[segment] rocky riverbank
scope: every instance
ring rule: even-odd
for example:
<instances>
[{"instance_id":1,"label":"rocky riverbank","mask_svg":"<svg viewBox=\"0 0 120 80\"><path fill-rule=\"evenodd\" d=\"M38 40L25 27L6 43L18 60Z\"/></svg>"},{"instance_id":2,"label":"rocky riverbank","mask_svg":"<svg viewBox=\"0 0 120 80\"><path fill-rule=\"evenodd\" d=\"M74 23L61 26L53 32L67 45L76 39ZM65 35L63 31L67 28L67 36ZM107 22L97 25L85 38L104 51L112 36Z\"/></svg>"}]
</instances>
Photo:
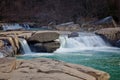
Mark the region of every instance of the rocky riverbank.
<instances>
[{"instance_id":1,"label":"rocky riverbank","mask_svg":"<svg viewBox=\"0 0 120 80\"><path fill-rule=\"evenodd\" d=\"M28 43L30 47L32 52L52 52L56 50L56 49L60 47L60 45L59 41L56 41L57 38L58 40L60 33L61 32L55 31L36 31L38 32L34 31L9 31L5 32L1 32L0 35L1 35L0 40L0 52L1 52L0 54L3 54L3 56L8 57L12 57L17 54L24 54L20 52L21 50L21 46L22 46L20 42L20 39L25 39Z\"/></svg>"},{"instance_id":2,"label":"rocky riverbank","mask_svg":"<svg viewBox=\"0 0 120 80\"><path fill-rule=\"evenodd\" d=\"M63 62L50 59L41 59L25 60L16 60L12 58L4 58L0 59L0 80L109 80L110 77L108 73L102 71L96 70L92 68L87 67L80 65L72 64Z\"/></svg>"},{"instance_id":3,"label":"rocky riverbank","mask_svg":"<svg viewBox=\"0 0 120 80\"><path fill-rule=\"evenodd\" d=\"M120 47L120 27L117 27L113 28L104 28L96 31L94 32L99 35L104 39L108 39L106 40L110 42L112 46L119 47Z\"/></svg>"},{"instance_id":4,"label":"rocky riverbank","mask_svg":"<svg viewBox=\"0 0 120 80\"><path fill-rule=\"evenodd\" d=\"M96 22L89 23L82 26L82 27L78 24L76 24L72 22L65 23L57 25L50 25L45 28L50 28L50 26L52 30L36 31L27 31L23 30L19 31L1 31L0 36L0 56L5 57L14 57L14 56L19 54L23 54L21 50L22 50L20 39L23 39L27 41L28 42L28 46L30 46L31 50L31 52L53 52L60 47L60 43L59 39L58 39L60 35L67 34L68 36L68 38L73 37L78 37L79 35L78 31L79 32L81 32L84 30L88 32L94 32L98 35L100 35L103 39L107 39L109 41L115 46L119 47L120 45L120 39L119 34L120 36L120 31L119 27L114 24L114 21L111 22L113 23L107 24L109 23L102 24L99 20L100 24L96 24ZM0 61L0 79L3 80L23 80L27 79L26 80L32 79L30 80L40 80L38 79L45 80L109 80L109 74L108 74L104 72L87 67L79 65L71 64L53 60L47 59L43 59L23 60L18 60L6 58L1 58ZM90 23L90 27L89 25Z\"/></svg>"}]
</instances>

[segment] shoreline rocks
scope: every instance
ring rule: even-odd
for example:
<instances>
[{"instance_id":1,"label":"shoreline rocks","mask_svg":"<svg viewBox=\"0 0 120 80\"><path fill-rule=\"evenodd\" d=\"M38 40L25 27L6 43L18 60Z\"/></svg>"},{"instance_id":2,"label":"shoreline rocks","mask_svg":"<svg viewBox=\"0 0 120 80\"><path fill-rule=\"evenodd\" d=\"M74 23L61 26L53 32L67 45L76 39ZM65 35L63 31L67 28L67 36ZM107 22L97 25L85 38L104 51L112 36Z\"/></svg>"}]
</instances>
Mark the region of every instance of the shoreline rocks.
<instances>
[{"instance_id":1,"label":"shoreline rocks","mask_svg":"<svg viewBox=\"0 0 120 80\"><path fill-rule=\"evenodd\" d=\"M117 28L106 28L95 31L96 34L106 37L110 42L113 46L115 46L119 47L120 45L117 45L117 43L120 39L120 27L115 27Z\"/></svg>"},{"instance_id":2,"label":"shoreline rocks","mask_svg":"<svg viewBox=\"0 0 120 80\"><path fill-rule=\"evenodd\" d=\"M3 58L4 59L0 59L0 80L17 80L15 79L20 80L109 80L110 77L108 73L98 70L92 69L94 68L87 67L80 65L68 63L63 62L51 59L43 58L39 59L27 60L17 60L13 59Z\"/></svg>"},{"instance_id":3,"label":"shoreline rocks","mask_svg":"<svg viewBox=\"0 0 120 80\"><path fill-rule=\"evenodd\" d=\"M29 44L31 45L31 49L36 52L53 52L58 48L60 47L60 43L54 40L58 39L60 34L56 31L39 31L35 33L28 39Z\"/></svg>"},{"instance_id":4,"label":"shoreline rocks","mask_svg":"<svg viewBox=\"0 0 120 80\"><path fill-rule=\"evenodd\" d=\"M30 42L31 45L33 42L33 46L35 44L41 43L39 44L43 44L38 46L37 44L37 49L42 51L39 52L53 52L58 48L60 47L60 43L55 41L55 40L59 38L60 33L57 32L59 31L36 31L38 32L34 31L9 31L5 32L1 32L0 35L0 37L1 35L0 40L7 41L7 44L10 44L6 46L9 51L8 47L11 47L13 51L11 52L8 51L7 53L5 49L1 49L0 51L1 53L1 57L3 53L4 54L7 55L3 57L12 57L17 54L20 54L21 53L20 50L21 49L20 46L19 38L23 38L24 39L28 41L26 42ZM5 48L5 45L4 46Z\"/></svg>"},{"instance_id":5,"label":"shoreline rocks","mask_svg":"<svg viewBox=\"0 0 120 80\"><path fill-rule=\"evenodd\" d=\"M84 31L92 32L100 29L109 28L113 28L117 27L117 25L112 16L109 16L100 20L90 21L82 24L81 27Z\"/></svg>"}]
</instances>

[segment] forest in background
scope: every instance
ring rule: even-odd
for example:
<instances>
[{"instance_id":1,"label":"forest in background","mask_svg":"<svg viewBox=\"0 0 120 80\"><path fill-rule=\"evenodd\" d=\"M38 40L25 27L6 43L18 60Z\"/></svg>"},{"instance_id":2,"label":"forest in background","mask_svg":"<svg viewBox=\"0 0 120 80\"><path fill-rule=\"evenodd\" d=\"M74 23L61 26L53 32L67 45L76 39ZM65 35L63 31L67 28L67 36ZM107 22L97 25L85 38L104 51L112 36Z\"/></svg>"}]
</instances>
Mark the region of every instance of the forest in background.
<instances>
[{"instance_id":1,"label":"forest in background","mask_svg":"<svg viewBox=\"0 0 120 80\"><path fill-rule=\"evenodd\" d=\"M38 22L42 24L40 25L45 25L51 22L61 23L66 22L72 21L76 22L80 20L85 18L86 20L88 18L92 19L96 18L98 19L103 18L109 16L113 16L113 17L118 23L120 20L120 0L0 0L0 21L3 22Z\"/></svg>"}]
</instances>

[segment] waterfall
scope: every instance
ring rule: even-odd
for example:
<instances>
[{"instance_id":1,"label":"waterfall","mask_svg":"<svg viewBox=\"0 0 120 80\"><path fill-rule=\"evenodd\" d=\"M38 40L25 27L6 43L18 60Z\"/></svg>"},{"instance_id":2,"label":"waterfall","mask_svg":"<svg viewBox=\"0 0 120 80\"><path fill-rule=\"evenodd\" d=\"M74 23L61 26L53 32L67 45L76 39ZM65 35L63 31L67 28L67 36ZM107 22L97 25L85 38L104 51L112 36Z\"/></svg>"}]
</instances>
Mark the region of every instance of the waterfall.
<instances>
[{"instance_id":1,"label":"waterfall","mask_svg":"<svg viewBox=\"0 0 120 80\"><path fill-rule=\"evenodd\" d=\"M60 41L61 45L60 48L55 51L56 52L78 52L82 50L91 50L98 49L102 48L102 49L110 47L110 44L109 43L104 41L101 37L93 33L79 33L79 36L77 37L70 37L69 39L67 35L61 36L60 37Z\"/></svg>"},{"instance_id":2,"label":"waterfall","mask_svg":"<svg viewBox=\"0 0 120 80\"><path fill-rule=\"evenodd\" d=\"M26 30L31 28L30 27L28 24L27 24L23 24L23 25L22 28L23 26Z\"/></svg>"},{"instance_id":3,"label":"waterfall","mask_svg":"<svg viewBox=\"0 0 120 80\"><path fill-rule=\"evenodd\" d=\"M84 45L83 46L79 45L82 47L103 47L110 46L110 44L109 43L104 41L100 36L93 34L89 35L81 35L78 37L73 38L80 43Z\"/></svg>"},{"instance_id":4,"label":"waterfall","mask_svg":"<svg viewBox=\"0 0 120 80\"><path fill-rule=\"evenodd\" d=\"M34 56L40 57L38 56L50 56L54 54L48 53L38 53L32 52L26 40L21 38L19 38L19 40L22 50L24 54L24 55L21 56L28 56L26 57L31 56L35 57ZM0 54L0 57L2 57L2 54Z\"/></svg>"},{"instance_id":5,"label":"waterfall","mask_svg":"<svg viewBox=\"0 0 120 80\"><path fill-rule=\"evenodd\" d=\"M8 30L14 30L19 29L23 29L23 27L16 23L14 24L8 24L6 23L2 25L3 27L4 32L5 31Z\"/></svg>"},{"instance_id":6,"label":"waterfall","mask_svg":"<svg viewBox=\"0 0 120 80\"><path fill-rule=\"evenodd\" d=\"M24 54L31 54L32 53L30 48L26 40L21 38L19 38L20 43L22 48L24 52Z\"/></svg>"},{"instance_id":7,"label":"waterfall","mask_svg":"<svg viewBox=\"0 0 120 80\"><path fill-rule=\"evenodd\" d=\"M4 54L0 52L0 58L1 58L5 57L2 55Z\"/></svg>"},{"instance_id":8,"label":"waterfall","mask_svg":"<svg viewBox=\"0 0 120 80\"><path fill-rule=\"evenodd\" d=\"M111 45L103 40L100 36L92 33L79 33L79 36L77 37L72 37L68 38L68 35L61 35L59 39L60 41L60 48L55 51L54 53L64 53L69 52L67 53L72 52L74 53L75 52L87 51L91 50L104 51L110 51L117 50L117 48L115 48L111 47ZM26 40L21 38L19 40L22 48L25 54L29 55L33 55L35 54L32 54L36 52L32 52ZM41 55L41 53L37 53L37 55ZM47 54L42 53L45 55Z\"/></svg>"},{"instance_id":9,"label":"waterfall","mask_svg":"<svg viewBox=\"0 0 120 80\"><path fill-rule=\"evenodd\" d=\"M4 31L11 30L26 29L26 30L30 29L30 26L27 24L21 24L21 25L17 23L10 24L8 23L4 23L3 25L2 23L3 29Z\"/></svg>"}]
</instances>

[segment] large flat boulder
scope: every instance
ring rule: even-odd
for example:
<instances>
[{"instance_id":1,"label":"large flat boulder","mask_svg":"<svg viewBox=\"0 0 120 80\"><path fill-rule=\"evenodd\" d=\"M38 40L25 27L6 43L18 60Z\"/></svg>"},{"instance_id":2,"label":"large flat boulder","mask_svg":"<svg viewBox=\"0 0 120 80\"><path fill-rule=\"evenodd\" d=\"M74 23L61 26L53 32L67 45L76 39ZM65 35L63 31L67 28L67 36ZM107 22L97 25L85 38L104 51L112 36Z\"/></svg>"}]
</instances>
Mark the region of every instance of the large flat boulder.
<instances>
[{"instance_id":1,"label":"large flat boulder","mask_svg":"<svg viewBox=\"0 0 120 80\"><path fill-rule=\"evenodd\" d=\"M102 71L96 70L92 68L80 65L72 64L63 62L50 59L44 59L40 58L42 59L25 60L6 59L0 59L0 80L109 80L109 76L110 77L108 73Z\"/></svg>"},{"instance_id":2,"label":"large flat boulder","mask_svg":"<svg viewBox=\"0 0 120 80\"><path fill-rule=\"evenodd\" d=\"M39 31L35 33L27 40L31 41L42 42L46 42L53 41L59 38L59 33L55 31Z\"/></svg>"},{"instance_id":3,"label":"large flat boulder","mask_svg":"<svg viewBox=\"0 0 120 80\"><path fill-rule=\"evenodd\" d=\"M115 27L117 28L106 28L95 31L98 35L99 34L106 36L104 37L108 37L106 38L112 41L115 41L120 40L120 27Z\"/></svg>"},{"instance_id":4,"label":"large flat boulder","mask_svg":"<svg viewBox=\"0 0 120 80\"><path fill-rule=\"evenodd\" d=\"M105 39L107 39L107 41L109 41L113 46L120 47L120 27L115 27L117 28L106 28L95 31L95 33L99 35Z\"/></svg>"}]
</instances>

